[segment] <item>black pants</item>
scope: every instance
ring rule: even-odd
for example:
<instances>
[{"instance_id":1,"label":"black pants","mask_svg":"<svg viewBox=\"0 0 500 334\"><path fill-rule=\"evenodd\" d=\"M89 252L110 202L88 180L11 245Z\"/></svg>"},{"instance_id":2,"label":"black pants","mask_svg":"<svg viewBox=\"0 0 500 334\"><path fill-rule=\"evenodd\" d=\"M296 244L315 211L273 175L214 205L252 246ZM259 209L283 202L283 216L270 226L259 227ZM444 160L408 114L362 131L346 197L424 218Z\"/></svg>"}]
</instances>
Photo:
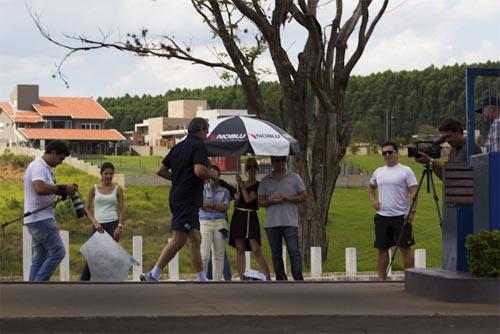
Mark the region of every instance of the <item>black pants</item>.
<instances>
[{"instance_id":1,"label":"black pants","mask_svg":"<svg viewBox=\"0 0 500 334\"><path fill-rule=\"evenodd\" d=\"M117 221L112 221L114 222L105 223L101 224L101 225L106 232L112 236L113 236L114 232L118 226L119 222ZM86 261L82 272L80 277L80 281L89 281L91 277L91 274L87 263ZM97 230L93 227L90 236L92 236Z\"/></svg>"}]
</instances>

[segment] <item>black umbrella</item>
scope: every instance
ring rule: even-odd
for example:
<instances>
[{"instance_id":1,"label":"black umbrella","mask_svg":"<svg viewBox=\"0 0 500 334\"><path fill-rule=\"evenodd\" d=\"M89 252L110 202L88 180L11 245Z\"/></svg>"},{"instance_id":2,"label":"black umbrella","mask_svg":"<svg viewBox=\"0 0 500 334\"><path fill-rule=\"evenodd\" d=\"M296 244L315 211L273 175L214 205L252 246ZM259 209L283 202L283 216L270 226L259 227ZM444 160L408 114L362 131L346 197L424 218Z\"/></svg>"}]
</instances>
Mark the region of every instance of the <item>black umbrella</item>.
<instances>
[{"instance_id":1,"label":"black umbrella","mask_svg":"<svg viewBox=\"0 0 500 334\"><path fill-rule=\"evenodd\" d=\"M222 118L210 123L208 137L205 143L210 155L215 156L238 156L249 153L256 155L267 156L283 156L294 155L299 152L298 143L292 136L274 124L257 118L236 116L232 117Z\"/></svg>"}]
</instances>

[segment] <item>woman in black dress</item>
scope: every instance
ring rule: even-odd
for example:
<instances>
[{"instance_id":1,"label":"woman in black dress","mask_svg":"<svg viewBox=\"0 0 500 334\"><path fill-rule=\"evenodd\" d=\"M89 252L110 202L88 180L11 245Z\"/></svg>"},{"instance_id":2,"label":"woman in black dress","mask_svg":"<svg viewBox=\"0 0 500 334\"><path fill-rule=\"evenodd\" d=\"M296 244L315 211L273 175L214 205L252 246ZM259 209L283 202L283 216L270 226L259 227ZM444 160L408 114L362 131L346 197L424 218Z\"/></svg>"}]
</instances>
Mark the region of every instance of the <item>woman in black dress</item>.
<instances>
[{"instance_id":1,"label":"woman in black dress","mask_svg":"<svg viewBox=\"0 0 500 334\"><path fill-rule=\"evenodd\" d=\"M260 246L261 242L260 229L257 213L258 208L257 199L258 187L259 183L256 178L258 167L256 159L252 158L247 158L245 165L245 170L248 176L247 180L243 181L239 175L235 176L239 186L239 190L235 195L235 207L231 222L229 244L236 248L238 273L241 280L244 280L245 264L245 251L252 251L254 254L261 269L267 280L271 279L268 265L262 254Z\"/></svg>"}]
</instances>

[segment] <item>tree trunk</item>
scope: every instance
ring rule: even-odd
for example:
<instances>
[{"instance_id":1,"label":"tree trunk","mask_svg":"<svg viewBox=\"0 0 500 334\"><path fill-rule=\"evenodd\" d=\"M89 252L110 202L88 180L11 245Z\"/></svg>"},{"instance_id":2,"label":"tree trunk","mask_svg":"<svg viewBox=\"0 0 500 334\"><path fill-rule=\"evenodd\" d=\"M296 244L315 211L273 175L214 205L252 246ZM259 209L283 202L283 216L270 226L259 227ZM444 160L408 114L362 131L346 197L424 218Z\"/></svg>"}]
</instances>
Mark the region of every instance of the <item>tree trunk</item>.
<instances>
[{"instance_id":1,"label":"tree trunk","mask_svg":"<svg viewBox=\"0 0 500 334\"><path fill-rule=\"evenodd\" d=\"M326 226L328 222L328 218L329 208L336 181L341 170L340 163L345 153L346 147L349 140L349 133L348 128L342 125L339 114L331 111L329 112L323 112L319 114L320 122L317 124L324 124L324 126L316 129L316 133L312 145L312 160L307 163L298 163L297 167L301 176L307 175L304 179L308 193L308 199L300 208L300 228L299 233L301 241L301 249L304 263L310 264L310 247L314 246L322 247L322 260L326 261L329 242L326 233ZM300 158L305 159L301 154Z\"/></svg>"}]
</instances>

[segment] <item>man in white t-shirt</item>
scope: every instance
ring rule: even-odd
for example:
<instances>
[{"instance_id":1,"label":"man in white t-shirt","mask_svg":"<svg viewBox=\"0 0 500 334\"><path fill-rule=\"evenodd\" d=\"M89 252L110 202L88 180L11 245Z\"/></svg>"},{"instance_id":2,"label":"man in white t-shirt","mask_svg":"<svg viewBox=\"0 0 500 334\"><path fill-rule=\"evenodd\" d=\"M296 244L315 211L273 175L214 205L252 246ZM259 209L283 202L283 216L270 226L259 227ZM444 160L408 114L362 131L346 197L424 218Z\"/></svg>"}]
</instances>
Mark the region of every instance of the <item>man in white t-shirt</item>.
<instances>
[{"instance_id":1,"label":"man in white t-shirt","mask_svg":"<svg viewBox=\"0 0 500 334\"><path fill-rule=\"evenodd\" d=\"M378 260L378 275L380 280L385 280L387 268L389 264L389 248L396 245L400 236L398 246L402 253L405 268L410 268L414 266L414 260L410 247L415 243L413 237L411 221L415 212L415 205L410 212L408 203L416 194L418 183L412 170L408 167L398 163L398 154L397 145L392 142L387 142L381 145L382 149L382 153L386 166L377 168L371 178L368 187L368 193L372 206L377 212L374 219L375 227L375 237L374 247L378 249L379 253ZM378 197L375 195L378 189Z\"/></svg>"},{"instance_id":2,"label":"man in white t-shirt","mask_svg":"<svg viewBox=\"0 0 500 334\"><path fill-rule=\"evenodd\" d=\"M24 175L24 212L34 212L24 218L24 223L33 239L34 256L30 270L29 281L45 281L49 280L51 276L65 255L65 250L59 234L57 223L55 219L54 206L50 204L55 202L54 195L68 196L76 192L76 186L72 185L57 185L52 172L52 168L60 164L70 153L66 145L60 141L52 141L47 145L43 156L37 158L30 163L27 168ZM42 211L38 209L45 207Z\"/></svg>"}]
</instances>

